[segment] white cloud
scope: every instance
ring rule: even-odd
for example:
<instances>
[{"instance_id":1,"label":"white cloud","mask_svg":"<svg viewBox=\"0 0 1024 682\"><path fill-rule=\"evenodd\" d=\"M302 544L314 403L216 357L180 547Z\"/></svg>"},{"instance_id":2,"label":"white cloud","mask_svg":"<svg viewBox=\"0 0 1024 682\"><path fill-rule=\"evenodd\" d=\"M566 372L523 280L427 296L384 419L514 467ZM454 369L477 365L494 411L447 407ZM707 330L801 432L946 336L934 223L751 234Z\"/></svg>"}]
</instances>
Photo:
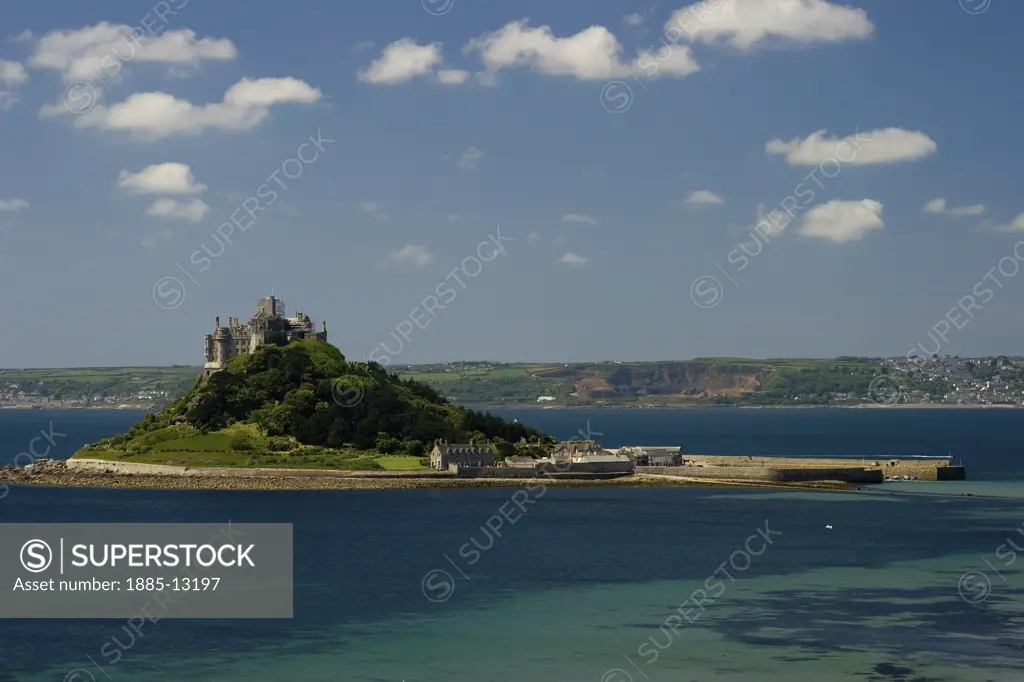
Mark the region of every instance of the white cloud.
<instances>
[{"instance_id":1,"label":"white cloud","mask_svg":"<svg viewBox=\"0 0 1024 682\"><path fill-rule=\"evenodd\" d=\"M19 199L0 199L0 212L11 212L26 209L30 206L26 201Z\"/></svg>"},{"instance_id":2,"label":"white cloud","mask_svg":"<svg viewBox=\"0 0 1024 682\"><path fill-rule=\"evenodd\" d=\"M884 229L884 222L882 218L883 206L879 201L867 199L856 201L848 201L834 200L814 207L806 214L798 234L810 237L826 239L836 243L846 243L861 240L868 232Z\"/></svg>"},{"instance_id":3,"label":"white cloud","mask_svg":"<svg viewBox=\"0 0 1024 682\"><path fill-rule=\"evenodd\" d=\"M696 190L689 195L686 200L688 203L696 205L722 205L726 202L710 190Z\"/></svg>"},{"instance_id":4,"label":"white cloud","mask_svg":"<svg viewBox=\"0 0 1024 682\"><path fill-rule=\"evenodd\" d=\"M687 36L694 40L709 43L723 42L742 50L749 50L770 39L776 39L789 44L804 45L866 39L872 35L874 27L864 10L837 4L823 0L712 0L693 4L676 11L665 25L666 36L678 40Z\"/></svg>"},{"instance_id":5,"label":"white cloud","mask_svg":"<svg viewBox=\"0 0 1024 682\"><path fill-rule=\"evenodd\" d=\"M202 194L208 187L196 181L189 166L181 163L168 162L150 165L137 173L132 173L126 170L122 170L118 179L118 187L135 194L164 194L179 195Z\"/></svg>"},{"instance_id":6,"label":"white cloud","mask_svg":"<svg viewBox=\"0 0 1024 682\"><path fill-rule=\"evenodd\" d=\"M956 207L948 207L946 199L941 197L933 199L926 203L922 210L927 213L943 214L955 216L971 216L983 214L987 209L984 205L979 204Z\"/></svg>"},{"instance_id":7,"label":"white cloud","mask_svg":"<svg viewBox=\"0 0 1024 682\"><path fill-rule=\"evenodd\" d=\"M186 201L180 201L169 198L161 198L151 205L147 210L148 215L155 217L174 219L180 219L195 223L201 222L211 209L209 205L199 199L193 199Z\"/></svg>"},{"instance_id":8,"label":"white cloud","mask_svg":"<svg viewBox=\"0 0 1024 682\"><path fill-rule=\"evenodd\" d=\"M9 110L20 101L20 96L12 89L28 81L28 75L21 63L13 61L0 60L0 86L4 86L0 91L0 111L5 111Z\"/></svg>"},{"instance_id":9,"label":"white cloud","mask_svg":"<svg viewBox=\"0 0 1024 682\"><path fill-rule=\"evenodd\" d=\"M268 117L270 106L286 103L313 103L322 98L321 91L300 80L288 77L282 78L242 79L225 93L223 101L199 106L165 93L157 92L133 94L123 102L109 106L99 105L75 118L76 127L129 133L142 140L154 140L177 135L196 135L208 129L235 131L252 129ZM45 107L40 113L45 116L69 112L65 106Z\"/></svg>"},{"instance_id":10,"label":"white cloud","mask_svg":"<svg viewBox=\"0 0 1024 682\"><path fill-rule=\"evenodd\" d=\"M151 236L147 237L140 242L140 244L143 248L150 249L155 249L158 245L158 238Z\"/></svg>"},{"instance_id":11,"label":"white cloud","mask_svg":"<svg viewBox=\"0 0 1024 682\"><path fill-rule=\"evenodd\" d=\"M541 238L539 234L535 232L530 232L527 236L527 243L530 245L534 245L540 242Z\"/></svg>"},{"instance_id":12,"label":"white cloud","mask_svg":"<svg viewBox=\"0 0 1024 682\"><path fill-rule=\"evenodd\" d=\"M66 83L77 81L119 80L123 62L144 62L165 64L179 67L193 67L205 60L234 60L237 56L237 50L231 41L225 38L198 38L194 31L186 29L168 31L156 36L133 37L132 28L126 25L111 24L105 21L81 29L52 31L35 40L34 51L28 61L29 66L59 71Z\"/></svg>"},{"instance_id":13,"label":"white cloud","mask_svg":"<svg viewBox=\"0 0 1024 682\"><path fill-rule=\"evenodd\" d=\"M453 224L470 222L474 222L479 219L479 216L475 214L470 215L458 214L450 214L448 217L448 222Z\"/></svg>"},{"instance_id":14,"label":"white cloud","mask_svg":"<svg viewBox=\"0 0 1024 682\"><path fill-rule=\"evenodd\" d=\"M466 169L473 169L477 167L479 163L486 155L482 150L474 146L470 146L461 153L456 163L459 168Z\"/></svg>"},{"instance_id":15,"label":"white cloud","mask_svg":"<svg viewBox=\"0 0 1024 682\"><path fill-rule=\"evenodd\" d=\"M381 221L386 221L390 219L390 215L384 212L382 205L376 202L368 201L362 201L360 207L366 214L375 219Z\"/></svg>"},{"instance_id":16,"label":"white cloud","mask_svg":"<svg viewBox=\"0 0 1024 682\"><path fill-rule=\"evenodd\" d=\"M501 29L471 40L462 50L466 53L477 52L491 78L499 70L517 67L529 67L545 75L574 77L580 80L602 80L638 75L653 78L659 75L683 77L700 69L687 46L677 45L664 47L657 55L649 51L639 49L636 59L628 64L622 61L623 48L614 35L605 27L596 25L564 38L555 37L550 26L530 27L526 19L509 23Z\"/></svg>"},{"instance_id":17,"label":"white cloud","mask_svg":"<svg viewBox=\"0 0 1024 682\"><path fill-rule=\"evenodd\" d=\"M361 52L373 48L376 44L372 41L366 40L355 44L352 48L354 52Z\"/></svg>"},{"instance_id":18,"label":"white cloud","mask_svg":"<svg viewBox=\"0 0 1024 682\"><path fill-rule=\"evenodd\" d=\"M419 76L429 75L442 67L444 63L441 43L435 43L420 45L410 38L404 38L390 44L384 48L381 56L358 74L359 81L375 84L396 84L405 83ZM438 74L439 81L452 85L461 73L451 70L444 70L444 75Z\"/></svg>"},{"instance_id":19,"label":"white cloud","mask_svg":"<svg viewBox=\"0 0 1024 682\"><path fill-rule=\"evenodd\" d=\"M10 91L0 90L0 111L10 111L15 105L21 101L20 97L16 92Z\"/></svg>"},{"instance_id":20,"label":"white cloud","mask_svg":"<svg viewBox=\"0 0 1024 682\"><path fill-rule=\"evenodd\" d=\"M465 83L469 79L470 75L468 71L453 69L440 69L437 74L437 78L440 83L447 85L457 85Z\"/></svg>"},{"instance_id":21,"label":"white cloud","mask_svg":"<svg viewBox=\"0 0 1024 682\"><path fill-rule=\"evenodd\" d=\"M567 252L557 261L570 267L582 267L588 262L587 258L572 252Z\"/></svg>"},{"instance_id":22,"label":"white cloud","mask_svg":"<svg viewBox=\"0 0 1024 682\"><path fill-rule=\"evenodd\" d=\"M633 13L623 17L623 22L630 26L638 26L643 24L645 18L643 14L639 13Z\"/></svg>"},{"instance_id":23,"label":"white cloud","mask_svg":"<svg viewBox=\"0 0 1024 682\"><path fill-rule=\"evenodd\" d=\"M765 149L768 154L785 156L790 165L817 165L830 160L843 164L858 165L874 165L916 160L935 153L938 145L927 135L918 131L910 131L894 127L864 132L858 132L845 138L825 137L827 130L820 130L802 140L796 138L787 142L780 139L773 139L766 143Z\"/></svg>"},{"instance_id":24,"label":"white cloud","mask_svg":"<svg viewBox=\"0 0 1024 682\"><path fill-rule=\"evenodd\" d=\"M1020 232L1024 231L1024 213L1020 213L1010 223L1002 225L998 225L993 228L995 231L1004 232Z\"/></svg>"},{"instance_id":25,"label":"white cloud","mask_svg":"<svg viewBox=\"0 0 1024 682\"><path fill-rule=\"evenodd\" d=\"M423 268L435 260L434 255L430 253L425 246L421 245L408 244L401 249L392 253L386 258L378 263L378 268L385 269L391 266L418 268Z\"/></svg>"},{"instance_id":26,"label":"white cloud","mask_svg":"<svg viewBox=\"0 0 1024 682\"><path fill-rule=\"evenodd\" d=\"M572 213L562 216L562 222L567 223L585 224L596 225L597 223L596 219L589 215Z\"/></svg>"},{"instance_id":27,"label":"white cloud","mask_svg":"<svg viewBox=\"0 0 1024 682\"><path fill-rule=\"evenodd\" d=\"M4 60L0 60L0 83L7 87L11 87L21 85L29 80L28 75L23 65L19 62Z\"/></svg>"}]
</instances>

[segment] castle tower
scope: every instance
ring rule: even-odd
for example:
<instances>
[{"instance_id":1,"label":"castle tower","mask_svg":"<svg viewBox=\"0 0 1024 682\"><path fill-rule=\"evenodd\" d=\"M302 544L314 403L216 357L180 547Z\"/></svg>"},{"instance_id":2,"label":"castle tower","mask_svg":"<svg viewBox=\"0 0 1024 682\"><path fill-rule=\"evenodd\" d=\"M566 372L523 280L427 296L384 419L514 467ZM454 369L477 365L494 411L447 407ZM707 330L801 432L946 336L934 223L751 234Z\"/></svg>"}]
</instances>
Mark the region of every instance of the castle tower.
<instances>
[{"instance_id":1,"label":"castle tower","mask_svg":"<svg viewBox=\"0 0 1024 682\"><path fill-rule=\"evenodd\" d=\"M303 312L296 312L295 317L286 317L286 303L272 293L269 297L263 297L258 300L256 314L249 317L245 323L238 317L227 317L228 326L221 326L221 319L217 316L214 331L204 336L205 363L204 374L208 376L225 368L229 358L254 352L259 346L269 343L287 342L297 339L314 339L327 342L326 320L322 325L322 330L318 332L311 317Z\"/></svg>"}]
</instances>

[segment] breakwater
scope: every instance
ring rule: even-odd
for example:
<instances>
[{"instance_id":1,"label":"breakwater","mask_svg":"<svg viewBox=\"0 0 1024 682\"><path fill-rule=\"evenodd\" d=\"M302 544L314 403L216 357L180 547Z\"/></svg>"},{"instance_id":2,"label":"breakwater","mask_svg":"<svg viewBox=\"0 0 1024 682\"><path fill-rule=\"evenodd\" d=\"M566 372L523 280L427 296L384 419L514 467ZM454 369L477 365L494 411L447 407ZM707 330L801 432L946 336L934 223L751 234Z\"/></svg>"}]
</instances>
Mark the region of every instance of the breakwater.
<instances>
[{"instance_id":1,"label":"breakwater","mask_svg":"<svg viewBox=\"0 0 1024 682\"><path fill-rule=\"evenodd\" d=\"M883 474L878 470L859 468L777 468L749 466L745 467L711 466L676 466L674 467L637 467L637 473L685 478L730 481L765 482L783 483L832 481L847 483L883 483Z\"/></svg>"},{"instance_id":2,"label":"breakwater","mask_svg":"<svg viewBox=\"0 0 1024 682\"><path fill-rule=\"evenodd\" d=\"M876 471L882 478L912 476L917 480L928 481L966 480L965 467L953 466L948 459L913 459L909 460L869 458L860 459L826 458L743 457L737 456L685 455L686 463L683 469L724 468L740 473L747 469L764 469L791 472L788 476L799 476L798 470L858 470ZM790 478L787 480L809 480L813 479Z\"/></svg>"}]
</instances>

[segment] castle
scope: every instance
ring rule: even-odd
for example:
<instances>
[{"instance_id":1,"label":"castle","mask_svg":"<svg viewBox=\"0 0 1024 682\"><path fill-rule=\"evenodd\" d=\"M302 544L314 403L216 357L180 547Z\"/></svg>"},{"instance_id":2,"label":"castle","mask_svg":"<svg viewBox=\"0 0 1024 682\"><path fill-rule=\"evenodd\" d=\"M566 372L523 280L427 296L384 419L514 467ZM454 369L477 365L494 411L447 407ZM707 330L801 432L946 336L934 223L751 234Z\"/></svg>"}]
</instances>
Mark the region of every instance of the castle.
<instances>
[{"instance_id":1,"label":"castle","mask_svg":"<svg viewBox=\"0 0 1024 682\"><path fill-rule=\"evenodd\" d=\"M326 322L323 323L322 331L317 332L311 318L303 312L297 312L295 317L286 317L284 301L272 295L259 299L256 314L248 319L248 323L242 324L238 318L228 318L229 325L222 327L218 316L213 334L205 334L205 355L204 374L208 376L224 368L229 358L250 353L261 345L272 343L285 343L297 339L306 339L327 342Z\"/></svg>"}]
</instances>

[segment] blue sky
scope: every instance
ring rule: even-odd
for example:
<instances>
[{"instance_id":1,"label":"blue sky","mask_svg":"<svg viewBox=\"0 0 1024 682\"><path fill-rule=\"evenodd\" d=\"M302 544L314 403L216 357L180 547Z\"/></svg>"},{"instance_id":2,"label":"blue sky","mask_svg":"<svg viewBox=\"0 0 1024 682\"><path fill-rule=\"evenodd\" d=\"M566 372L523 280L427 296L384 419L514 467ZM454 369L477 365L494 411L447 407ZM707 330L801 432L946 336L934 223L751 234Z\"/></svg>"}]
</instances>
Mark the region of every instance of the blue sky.
<instances>
[{"instance_id":1,"label":"blue sky","mask_svg":"<svg viewBox=\"0 0 1024 682\"><path fill-rule=\"evenodd\" d=\"M885 1L712 0L708 2L408 0L372 3L169 0L165 3L7 0L0 36L0 276L3 367L201 363L202 338L219 316L247 316L271 289L296 308L327 322L331 340L351 359L387 356L390 364L479 359L518 361L652 360L715 356L903 355L916 344L961 356L1023 352L1024 277L1013 248L1024 235L1020 186L1022 51L1016 29L1024 20L1024 4L997 0L939 0L928 5ZM151 33L131 42L122 35L145 23ZM500 227L502 254L489 245Z\"/></svg>"}]
</instances>

